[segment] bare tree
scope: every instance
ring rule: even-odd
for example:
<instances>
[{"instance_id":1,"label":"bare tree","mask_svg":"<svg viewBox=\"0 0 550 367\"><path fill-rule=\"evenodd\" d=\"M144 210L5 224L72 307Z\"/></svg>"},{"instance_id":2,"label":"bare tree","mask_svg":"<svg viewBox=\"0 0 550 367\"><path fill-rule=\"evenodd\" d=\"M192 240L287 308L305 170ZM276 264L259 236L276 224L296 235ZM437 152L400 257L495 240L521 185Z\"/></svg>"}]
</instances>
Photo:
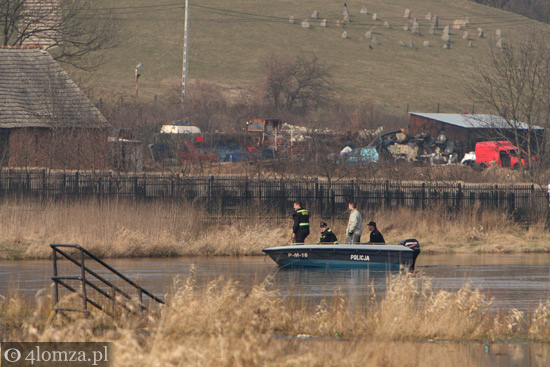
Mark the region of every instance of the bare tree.
<instances>
[{"instance_id":1,"label":"bare tree","mask_svg":"<svg viewBox=\"0 0 550 367\"><path fill-rule=\"evenodd\" d=\"M513 141L518 147L526 149L527 156L541 153L544 142L537 130L541 127L548 128L550 124L550 47L547 41L550 33L531 33L525 41L512 45L508 45L503 49L491 47L489 62L480 66L470 87L476 103L480 103L493 114L502 118L503 122L499 127L513 132ZM529 163L529 174L533 177L533 165ZM522 159L522 152L520 148L518 157Z\"/></svg>"},{"instance_id":2,"label":"bare tree","mask_svg":"<svg viewBox=\"0 0 550 367\"><path fill-rule=\"evenodd\" d=\"M303 55L297 57L293 60L289 60L274 54L270 54L262 60L262 67L264 71L263 93L265 101L276 109L284 108L304 112L311 108L316 108L325 104L331 99L332 85L330 78L330 69L321 62L314 53L310 58Z\"/></svg>"},{"instance_id":3,"label":"bare tree","mask_svg":"<svg viewBox=\"0 0 550 367\"><path fill-rule=\"evenodd\" d=\"M15 166L28 168L40 165L40 149L35 142L40 139L39 138L42 131L35 129L15 129L10 135L10 149L18 153L9 158Z\"/></svg>"},{"instance_id":4,"label":"bare tree","mask_svg":"<svg viewBox=\"0 0 550 367\"><path fill-rule=\"evenodd\" d=\"M55 64L44 68L42 79L40 99L41 108L35 111L37 117L44 122L46 128L41 129L42 135L38 141L40 145L39 149L43 156L42 160L47 159L50 168L67 169L82 169L91 170L92 174L106 167L108 150L107 141L107 132L108 126L99 113L89 102L86 98L68 78L68 75Z\"/></svg>"},{"instance_id":5,"label":"bare tree","mask_svg":"<svg viewBox=\"0 0 550 367\"><path fill-rule=\"evenodd\" d=\"M0 35L1 44L5 46L18 46L32 44L38 44L49 50L56 59L82 69L88 70L98 66L101 60L97 57L92 57L93 52L112 48L118 45L120 32L119 23L115 21L110 11L94 9L91 0L0 0L0 27L2 31Z\"/></svg>"}]
</instances>

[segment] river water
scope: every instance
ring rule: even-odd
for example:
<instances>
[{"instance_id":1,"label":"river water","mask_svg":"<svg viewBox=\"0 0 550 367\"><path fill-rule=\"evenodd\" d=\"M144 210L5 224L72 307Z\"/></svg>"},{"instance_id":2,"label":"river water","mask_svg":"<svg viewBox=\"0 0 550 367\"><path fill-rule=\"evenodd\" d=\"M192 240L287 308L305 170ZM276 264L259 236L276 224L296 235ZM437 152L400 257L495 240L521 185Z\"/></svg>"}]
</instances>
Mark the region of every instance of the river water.
<instances>
[{"instance_id":1,"label":"river water","mask_svg":"<svg viewBox=\"0 0 550 367\"><path fill-rule=\"evenodd\" d=\"M111 259L106 261L137 283L161 297L172 288L174 277L186 278L193 266L199 286L221 276L239 281L242 287L249 287L272 275L273 284L283 296L308 297L312 299L329 298L337 293L360 296L370 293L372 284L377 294L383 294L385 290L387 273L382 271L370 271L363 269L318 270L306 269L279 269L269 257L188 257L181 258ZM487 296L494 299L493 304L495 308L504 309L516 308L527 311L535 309L541 300L550 299L550 254L478 255L428 255L420 254L417 264L417 273L432 278L432 288L454 291L458 290L468 282ZM22 293L31 295L40 289L48 286L53 272L52 262L47 260L41 261L0 261L0 294L7 294L10 289L16 289ZM76 267L71 264L60 266L60 273L67 274L71 272L75 275Z\"/></svg>"},{"instance_id":2,"label":"river water","mask_svg":"<svg viewBox=\"0 0 550 367\"><path fill-rule=\"evenodd\" d=\"M283 296L304 298L313 302L339 294L347 294L353 298L370 294L373 286L377 294L384 294L388 273L381 271L369 271L364 269L322 270L279 269L269 257L193 257L189 258L109 259L108 263L145 288L162 297L173 287L175 277L186 278L192 269L200 287L221 276L237 280L242 287L251 287L271 275L273 285ZM458 290L468 282L487 296L493 298L493 307L503 310L515 308L526 311L533 311L541 301L550 300L550 254L478 255L429 255L421 254L418 259L416 273L431 278L433 289ZM418 344L438 362L423 364L427 366L439 366L443 362L436 357L445 348L451 348L445 354L444 360L457 359L448 366L458 366L467 361L468 365L497 367L506 366L549 366L550 344L503 344L490 346L476 343L468 344L442 345L434 350L425 343ZM50 286L53 270L52 261L0 261L0 295L8 296L13 289L31 298L38 290ZM61 275L78 275L75 265L63 261L59 268ZM115 279L99 268L92 267L109 279Z\"/></svg>"}]
</instances>

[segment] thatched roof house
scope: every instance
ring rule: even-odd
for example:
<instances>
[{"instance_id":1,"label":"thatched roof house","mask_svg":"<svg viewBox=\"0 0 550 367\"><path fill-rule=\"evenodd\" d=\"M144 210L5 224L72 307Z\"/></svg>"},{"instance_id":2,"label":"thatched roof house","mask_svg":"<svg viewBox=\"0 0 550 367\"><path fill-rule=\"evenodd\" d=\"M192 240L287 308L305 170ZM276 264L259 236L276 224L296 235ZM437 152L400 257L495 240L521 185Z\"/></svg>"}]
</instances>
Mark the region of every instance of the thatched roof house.
<instances>
[{"instance_id":1,"label":"thatched roof house","mask_svg":"<svg viewBox=\"0 0 550 367\"><path fill-rule=\"evenodd\" d=\"M107 121L61 67L48 53L37 48L0 48L0 152L2 165L17 166L38 166L54 168L104 168L106 161L107 133L109 126Z\"/></svg>"}]
</instances>

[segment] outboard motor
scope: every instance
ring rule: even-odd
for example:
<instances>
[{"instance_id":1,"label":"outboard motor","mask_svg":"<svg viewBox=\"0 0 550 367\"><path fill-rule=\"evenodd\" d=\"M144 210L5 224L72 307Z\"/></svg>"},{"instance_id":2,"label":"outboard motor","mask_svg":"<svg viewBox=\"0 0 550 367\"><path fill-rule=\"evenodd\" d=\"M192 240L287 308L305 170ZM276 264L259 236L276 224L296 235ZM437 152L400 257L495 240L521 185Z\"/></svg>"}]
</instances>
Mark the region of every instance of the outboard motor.
<instances>
[{"instance_id":1,"label":"outboard motor","mask_svg":"<svg viewBox=\"0 0 550 367\"><path fill-rule=\"evenodd\" d=\"M420 246L418 240L414 239L407 239L402 241L401 240L400 244L413 250L414 252L413 251L412 263L410 267L410 271L414 271L416 259L420 253Z\"/></svg>"}]
</instances>

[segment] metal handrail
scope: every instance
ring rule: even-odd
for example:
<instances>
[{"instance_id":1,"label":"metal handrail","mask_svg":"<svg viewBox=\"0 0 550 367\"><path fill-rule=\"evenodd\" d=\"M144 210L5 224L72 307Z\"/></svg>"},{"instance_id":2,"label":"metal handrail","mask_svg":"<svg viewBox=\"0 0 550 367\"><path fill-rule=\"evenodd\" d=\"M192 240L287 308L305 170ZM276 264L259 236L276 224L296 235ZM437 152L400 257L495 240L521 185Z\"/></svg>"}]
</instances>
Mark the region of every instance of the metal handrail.
<instances>
[{"instance_id":1,"label":"metal handrail","mask_svg":"<svg viewBox=\"0 0 550 367\"><path fill-rule=\"evenodd\" d=\"M105 280L105 279L98 274L92 270L84 266L85 270L92 275L106 284L106 285L111 287L119 293L126 297L126 298L130 299L131 297L118 287ZM62 255L70 261L74 263L76 265L80 267L83 265L74 259L68 254L65 252L61 250L57 249L57 252ZM81 279L79 275L78 279Z\"/></svg>"},{"instance_id":2,"label":"metal handrail","mask_svg":"<svg viewBox=\"0 0 550 367\"><path fill-rule=\"evenodd\" d=\"M131 296L115 285L85 265L85 260L86 256L98 263L137 290L141 312L147 308L143 305L143 294L160 304L165 304L165 302L147 290L140 286L111 266L86 249L79 245L73 244L49 244L53 251L53 265L54 275L52 276L55 286L55 300L56 306L53 310L60 311L80 311L89 314L87 307L88 303L101 310L104 310L99 304L88 297L86 290L87 285L91 287L100 294L113 302L116 302L116 292L122 295L129 300ZM66 280L80 280L82 283L82 291L81 296L83 300L83 308L79 309L58 307L59 297L59 284L72 292L79 293L76 289L64 281ZM79 276L59 276L57 264L58 254L80 267L81 271ZM111 295L86 278L86 274L90 274L107 286L111 288ZM62 248L73 248L80 251L80 261L61 249ZM129 309L123 305L124 308Z\"/></svg>"}]
</instances>

